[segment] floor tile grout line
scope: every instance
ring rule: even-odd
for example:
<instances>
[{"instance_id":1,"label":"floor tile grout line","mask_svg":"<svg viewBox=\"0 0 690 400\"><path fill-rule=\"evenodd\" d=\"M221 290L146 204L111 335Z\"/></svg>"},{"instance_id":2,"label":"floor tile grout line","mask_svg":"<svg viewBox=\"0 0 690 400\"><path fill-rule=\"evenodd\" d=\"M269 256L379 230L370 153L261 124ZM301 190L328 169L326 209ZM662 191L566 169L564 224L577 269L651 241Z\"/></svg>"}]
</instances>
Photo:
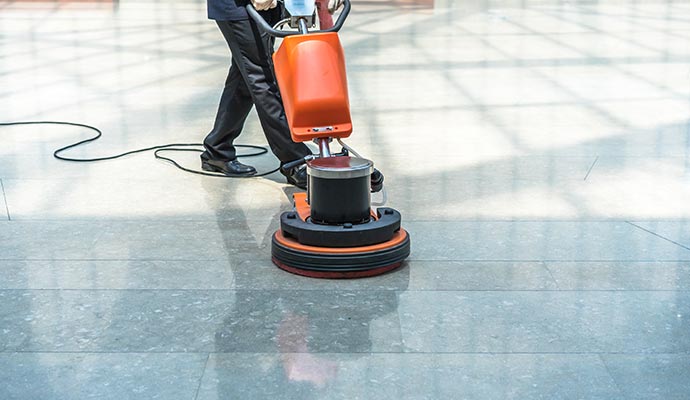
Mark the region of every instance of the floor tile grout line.
<instances>
[{"instance_id":1,"label":"floor tile grout line","mask_svg":"<svg viewBox=\"0 0 690 400\"><path fill-rule=\"evenodd\" d=\"M533 351L535 352L521 351L514 352L506 351L487 351L483 352L461 351L375 351L353 352L286 352L264 351L233 351L225 352L187 351L111 351L42 351L30 350L28 351L0 351L0 355L37 354L133 354L160 355L173 354L194 355L207 354L209 359L211 355L238 354L274 355L289 354L331 354L335 355L342 354L388 355L592 355L590 356L600 355L617 356L615 355L659 356L663 355L672 356L690 356L690 350L682 351L664 351L660 352L628 351L591 352L585 351Z\"/></svg>"},{"instance_id":2,"label":"floor tile grout line","mask_svg":"<svg viewBox=\"0 0 690 400\"><path fill-rule=\"evenodd\" d=\"M406 348L405 340L405 336L403 332L403 324L401 316L401 312L400 307L396 307L397 331L399 333L400 343L400 348L404 351ZM407 291L399 290L395 290L396 304L400 304L400 298L401 294L405 293Z\"/></svg>"},{"instance_id":3,"label":"floor tile grout line","mask_svg":"<svg viewBox=\"0 0 690 400\"><path fill-rule=\"evenodd\" d=\"M594 218L569 219L557 218L553 219L549 218L535 219L537 218L472 218L446 219L420 219L406 218L405 223L432 223L436 224L471 223L544 223L548 224L555 223L625 223L630 221L630 216L625 216L618 218L606 218L608 217ZM202 223L232 222L237 221L231 218L227 219L218 219L213 217L205 218L153 218L149 217L141 218L129 218L99 218L98 221L113 224L132 224L146 222L161 224ZM96 218L34 218L18 219L16 218L11 221L20 222L26 225L41 223L92 223ZM690 218L684 217L679 218L656 218L652 219L638 218L633 219L637 221L670 222L686 221ZM245 220L250 223L255 222L265 222L265 219L251 218Z\"/></svg>"},{"instance_id":4,"label":"floor tile grout line","mask_svg":"<svg viewBox=\"0 0 690 400\"><path fill-rule=\"evenodd\" d=\"M597 162L599 158L598 154L587 172L585 177L584 177L583 181L586 181L595 165Z\"/></svg>"},{"instance_id":5,"label":"floor tile grout line","mask_svg":"<svg viewBox=\"0 0 690 400\"><path fill-rule=\"evenodd\" d=\"M199 392L202 385L204 375L207 368L207 366L209 362L211 353L209 352L206 359L200 375L198 384L197 388L195 392L194 400L198 399Z\"/></svg>"},{"instance_id":6,"label":"floor tile grout line","mask_svg":"<svg viewBox=\"0 0 690 400\"><path fill-rule=\"evenodd\" d=\"M0 179L0 188L2 191L3 197L7 215L8 221L12 221L10 214L8 202L6 194L4 187L3 181L4 180Z\"/></svg>"},{"instance_id":7,"label":"floor tile grout line","mask_svg":"<svg viewBox=\"0 0 690 400\"><path fill-rule=\"evenodd\" d=\"M638 225L630 221L625 221L629 224L637 228L653 235L669 242L674 244L687 250L690 250L690 247L686 246L682 244L665 237L652 231Z\"/></svg>"},{"instance_id":8,"label":"floor tile grout line","mask_svg":"<svg viewBox=\"0 0 690 400\"><path fill-rule=\"evenodd\" d=\"M660 263L673 263L690 262L690 258L674 259L586 259L420 259L411 258L406 260L407 262L462 263L517 263L541 263L545 262L556 263ZM0 262L15 262L19 261L26 262L120 262L191 262L225 262L226 260L221 258L213 259L185 259L147 258L126 259L60 258L0 258ZM265 265L270 267L270 261L267 260Z\"/></svg>"},{"instance_id":9,"label":"floor tile grout line","mask_svg":"<svg viewBox=\"0 0 690 400\"><path fill-rule=\"evenodd\" d=\"M615 386L617 391L622 395L624 394L624 393L615 377L612 373L609 367L604 358L604 354L597 354L597 356L603 365L606 372Z\"/></svg>"},{"instance_id":10,"label":"floor tile grout line","mask_svg":"<svg viewBox=\"0 0 690 400\"><path fill-rule=\"evenodd\" d=\"M556 290L559 291L561 290L559 285L551 270L548 266L548 263L546 262L542 262L541 265L545 268L556 287Z\"/></svg>"},{"instance_id":11,"label":"floor tile grout line","mask_svg":"<svg viewBox=\"0 0 690 400\"><path fill-rule=\"evenodd\" d=\"M0 288L0 292L26 292L30 291L37 292L160 292L201 292L205 293L218 292L311 292L346 293L356 292L360 293L397 292L400 294L409 293L509 293L623 293L683 293L690 292L690 288L678 289L602 289L497 289L493 288L479 289L456 288L426 289L422 288L418 289L385 288L381 289L370 289L352 288L348 289L329 287L313 289L295 288L276 288L257 287L253 288L225 288L221 289L215 288L143 288L129 289L115 288L111 289L107 288Z\"/></svg>"}]
</instances>

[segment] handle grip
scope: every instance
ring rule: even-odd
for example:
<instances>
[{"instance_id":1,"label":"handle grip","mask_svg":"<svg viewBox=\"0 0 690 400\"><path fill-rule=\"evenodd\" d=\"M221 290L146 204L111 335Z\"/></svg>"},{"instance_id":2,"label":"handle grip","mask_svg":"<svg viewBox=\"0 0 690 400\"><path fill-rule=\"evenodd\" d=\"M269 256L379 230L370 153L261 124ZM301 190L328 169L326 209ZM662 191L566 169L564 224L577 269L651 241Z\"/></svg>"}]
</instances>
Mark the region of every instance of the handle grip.
<instances>
[{"instance_id":1,"label":"handle grip","mask_svg":"<svg viewBox=\"0 0 690 400\"><path fill-rule=\"evenodd\" d=\"M282 38L293 35L300 34L300 31L285 31L276 29L270 26L266 21L253 6L251 3L246 5L246 8L249 15L262 29L272 36ZM350 0L343 0L343 9L333 27L323 30L310 31L310 33L338 32L342 27L351 9L351 4Z\"/></svg>"},{"instance_id":2,"label":"handle grip","mask_svg":"<svg viewBox=\"0 0 690 400\"><path fill-rule=\"evenodd\" d=\"M299 159L286 163L281 166L281 169L287 171L291 169L301 165L307 162L309 158L310 159L314 157L308 156L303 158Z\"/></svg>"}]
</instances>

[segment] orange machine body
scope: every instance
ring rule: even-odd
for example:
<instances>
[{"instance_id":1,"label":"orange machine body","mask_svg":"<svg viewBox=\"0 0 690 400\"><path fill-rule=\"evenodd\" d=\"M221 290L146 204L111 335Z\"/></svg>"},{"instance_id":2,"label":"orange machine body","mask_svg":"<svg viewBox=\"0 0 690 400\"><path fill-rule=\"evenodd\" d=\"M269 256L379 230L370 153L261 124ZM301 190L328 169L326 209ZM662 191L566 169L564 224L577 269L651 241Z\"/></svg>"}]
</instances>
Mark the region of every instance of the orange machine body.
<instances>
[{"instance_id":1,"label":"orange machine body","mask_svg":"<svg viewBox=\"0 0 690 400\"><path fill-rule=\"evenodd\" d=\"M351 133L352 129L344 56L345 55L336 32L287 36L273 56L276 75L292 137L295 142L305 142L321 137L347 138Z\"/></svg>"}]
</instances>

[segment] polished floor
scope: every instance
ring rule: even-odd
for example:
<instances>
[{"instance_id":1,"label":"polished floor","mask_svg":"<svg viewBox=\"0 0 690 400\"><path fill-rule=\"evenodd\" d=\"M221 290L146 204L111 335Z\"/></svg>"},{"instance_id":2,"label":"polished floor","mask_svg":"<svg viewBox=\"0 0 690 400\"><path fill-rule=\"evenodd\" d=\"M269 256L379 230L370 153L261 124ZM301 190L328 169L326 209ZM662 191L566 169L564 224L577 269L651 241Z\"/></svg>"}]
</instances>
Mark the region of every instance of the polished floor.
<instances>
[{"instance_id":1,"label":"polished floor","mask_svg":"<svg viewBox=\"0 0 690 400\"><path fill-rule=\"evenodd\" d=\"M357 0L343 31L355 133L347 143L368 157L386 174L388 205L400 210L413 240L412 254L401 270L376 278L348 281L313 280L284 273L270 263L270 237L294 190L278 174L246 180L204 177L183 172L147 153L107 162L80 164L54 160L52 150L92 135L84 129L60 126L0 127L0 399L686 399L690 398L690 8L689 2L632 0L572 1L443 0L422 2ZM104 131L100 140L64 154L76 157L98 157L156 144L199 142L210 129L230 57L216 25L206 19L204 1L123 0L119 3L0 1L0 121L57 120L94 124ZM265 145L257 120L251 115L239 142ZM264 172L275 167L278 160L268 155L246 160ZM187 168L199 168L197 153L171 154Z\"/></svg>"}]
</instances>

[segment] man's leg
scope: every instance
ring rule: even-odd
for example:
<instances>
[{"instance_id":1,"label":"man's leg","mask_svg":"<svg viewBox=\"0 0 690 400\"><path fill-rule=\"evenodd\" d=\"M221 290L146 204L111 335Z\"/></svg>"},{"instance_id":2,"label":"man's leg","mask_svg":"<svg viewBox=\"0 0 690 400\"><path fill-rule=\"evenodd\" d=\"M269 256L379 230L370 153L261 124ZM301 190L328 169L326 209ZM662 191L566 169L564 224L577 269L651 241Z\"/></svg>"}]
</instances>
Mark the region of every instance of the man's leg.
<instances>
[{"instance_id":1,"label":"man's leg","mask_svg":"<svg viewBox=\"0 0 690 400\"><path fill-rule=\"evenodd\" d=\"M232 143L240 134L253 104L251 96L238 67L233 53L231 65L221 97L213 129L204 140L207 158L219 161L230 161L236 159L236 150ZM228 21L217 21L221 31L227 30ZM223 35L228 40L228 35ZM229 42L227 46L232 47Z\"/></svg>"},{"instance_id":2,"label":"man's leg","mask_svg":"<svg viewBox=\"0 0 690 400\"><path fill-rule=\"evenodd\" d=\"M229 44L235 61L250 93L267 140L271 149L278 159L283 163L298 159L312 153L304 143L296 143L292 141L278 87L273 74L270 55L271 51L266 47L270 40L265 33L261 33L253 21L249 20L231 21L226 27L219 25Z\"/></svg>"}]
</instances>

